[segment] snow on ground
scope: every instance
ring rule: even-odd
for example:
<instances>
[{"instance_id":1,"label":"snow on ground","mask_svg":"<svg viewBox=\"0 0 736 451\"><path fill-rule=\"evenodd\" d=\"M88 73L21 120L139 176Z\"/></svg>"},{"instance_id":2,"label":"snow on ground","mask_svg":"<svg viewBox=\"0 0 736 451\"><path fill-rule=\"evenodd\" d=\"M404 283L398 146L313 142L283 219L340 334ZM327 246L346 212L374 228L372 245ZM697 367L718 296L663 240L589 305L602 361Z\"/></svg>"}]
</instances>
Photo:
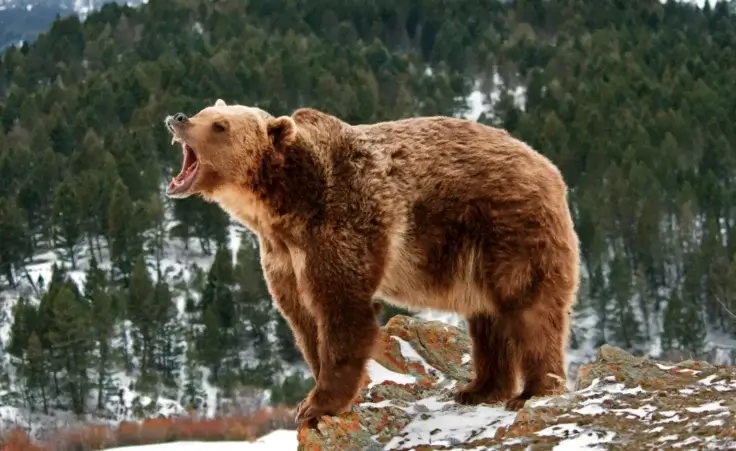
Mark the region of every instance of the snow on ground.
<instances>
[{"instance_id":1,"label":"snow on ground","mask_svg":"<svg viewBox=\"0 0 736 451\"><path fill-rule=\"evenodd\" d=\"M511 425L516 417L516 412L505 411L502 407L474 406L459 406L453 401L440 401L435 395L417 401L406 407L400 407L387 400L380 403L366 402L363 406L386 407L391 406L405 411L416 417L408 424L386 445L385 449L391 449L400 445L403 449L428 443L450 446L468 441L471 439L492 438L497 428ZM389 381L398 384L413 384L417 378L410 375L397 373L386 368L374 360L369 360L368 371L371 382L370 387ZM399 343L401 353L406 361L417 361L427 369L427 374L443 374L433 367L406 341L397 337L391 337ZM440 377L437 384L452 386L444 377Z\"/></svg>"},{"instance_id":2,"label":"snow on ground","mask_svg":"<svg viewBox=\"0 0 736 451\"><path fill-rule=\"evenodd\" d=\"M575 423L565 423L548 427L536 433L541 436L550 436L563 438L560 442L554 449L557 451L575 451L583 449L591 449L590 446L599 444L610 443L615 436L615 433L607 431L606 432L586 431ZM572 436L574 438L565 438Z\"/></svg>"},{"instance_id":3,"label":"snow on ground","mask_svg":"<svg viewBox=\"0 0 736 451\"><path fill-rule=\"evenodd\" d=\"M670 373L662 373L659 385L655 384L644 389L641 385L620 382L615 375L594 379L587 387L555 397L536 398L528 402L528 408L549 408L558 413L551 416L547 412L533 418L544 419L544 425L532 435L541 440L537 445L550 444L556 450L604 449L609 443L637 443L644 439L651 443L666 443L676 448L692 445L701 445L708 449L735 449L732 435L724 430L733 414L730 400L736 392L736 382L731 371L702 366L702 371L676 365L669 366L651 362L650 366ZM530 443L529 438L512 437L497 443L502 447L488 447L487 439L499 440L496 436L498 429L513 424L519 413L505 410L502 406L462 406L435 391L425 398L406 403L392 399L362 403L363 408L398 409L409 415L409 421L383 446L384 450L410 450L424 445L443 446L453 449L470 449L477 441L480 447L472 449L505 449L509 446ZM389 381L401 384L406 376L375 367L381 365L375 364L370 375L374 383ZM407 360L423 360L408 342L400 342L401 354ZM688 375L687 379L680 378L671 374ZM438 386L451 389L440 380Z\"/></svg>"},{"instance_id":4,"label":"snow on ground","mask_svg":"<svg viewBox=\"0 0 736 451\"><path fill-rule=\"evenodd\" d=\"M292 430L276 430L264 436L253 442L245 442L239 441L235 442L202 442L188 441L151 445L108 448L102 451L198 451L204 449L214 451L283 451L296 449L298 445L296 431Z\"/></svg>"},{"instance_id":5,"label":"snow on ground","mask_svg":"<svg viewBox=\"0 0 736 451\"><path fill-rule=\"evenodd\" d=\"M675 0L676 2L681 3L688 3L695 4L698 8L702 8L704 7L706 2L710 4L711 8L716 6L714 5L720 1L724 1L722 0ZM660 0L661 3L666 3L670 0Z\"/></svg>"},{"instance_id":6,"label":"snow on ground","mask_svg":"<svg viewBox=\"0 0 736 451\"><path fill-rule=\"evenodd\" d=\"M395 372L388 369L372 359L368 361L367 368L368 373L371 380L369 387L373 387L375 385L388 380L401 384L412 384L416 383L416 378L412 376Z\"/></svg>"},{"instance_id":7,"label":"snow on ground","mask_svg":"<svg viewBox=\"0 0 736 451\"><path fill-rule=\"evenodd\" d=\"M416 317L424 320L431 321L437 321L452 325L458 327L464 328L464 321L462 317L454 313L443 312L434 310L425 310L415 314Z\"/></svg>"},{"instance_id":8,"label":"snow on ground","mask_svg":"<svg viewBox=\"0 0 736 451\"><path fill-rule=\"evenodd\" d=\"M492 76L490 86L484 88L484 84L478 79L474 84L473 90L464 101L467 107L466 111L461 111L459 115L468 119L476 121L480 119L483 114L493 117L495 104L500 100L502 92L509 91L517 107L523 110L525 105L526 97L526 91L524 86L509 87L506 82L496 70ZM426 74L431 75L431 70Z\"/></svg>"},{"instance_id":9,"label":"snow on ground","mask_svg":"<svg viewBox=\"0 0 736 451\"><path fill-rule=\"evenodd\" d=\"M19 289L0 291L0 358L10 377L10 386L0 388L0 426L20 425L32 435L39 427L51 425L64 426L74 421L59 412L48 415L31 414L22 405L18 396L12 395L19 392L13 381L14 377L10 354L4 351L4 347L9 341L12 324L12 310L20 295L34 304L40 300L38 294L43 292L51 280L54 264L65 267L68 276L83 292L89 257L87 244L79 246L77 253L77 268L73 269L62 260L63 254L51 249L37 253L26 266L26 273L19 274ZM118 389L119 396L111 396L106 405L105 422L137 419L136 411L144 411L156 416L168 416L186 414L185 409L179 401L181 393L170 393L178 399L171 399L164 396L151 397L132 389L136 375L119 371L112 374L111 385ZM197 239L190 239L188 249L181 240L167 238L161 263L164 276L171 285L188 282L193 277L196 267L201 271L208 271L215 255L206 255ZM218 390L207 382L207 368L199 368L202 375L202 387L205 393L207 409L206 415L212 417L215 413ZM229 227L229 248L233 255L234 263L246 229L236 223ZM102 270L109 270L110 266L107 249L103 246L98 259L98 264ZM180 316L183 312L185 300L182 293L175 292L175 300ZM153 256L148 256L147 263L152 280L157 280ZM168 232L175 223L168 209L166 227ZM90 399L97 399L94 389L90 394ZM182 379L180 389L185 384Z\"/></svg>"},{"instance_id":10,"label":"snow on ground","mask_svg":"<svg viewBox=\"0 0 736 451\"><path fill-rule=\"evenodd\" d=\"M441 402L433 397L416 402L413 407L417 416L407 425L386 445L385 449L392 449L398 447L405 449L430 443L434 446L453 446L472 441L493 438L498 428L510 426L515 421L517 413L504 410L502 407L492 407L481 405L472 407L458 406L454 401L447 401Z\"/></svg>"}]
</instances>

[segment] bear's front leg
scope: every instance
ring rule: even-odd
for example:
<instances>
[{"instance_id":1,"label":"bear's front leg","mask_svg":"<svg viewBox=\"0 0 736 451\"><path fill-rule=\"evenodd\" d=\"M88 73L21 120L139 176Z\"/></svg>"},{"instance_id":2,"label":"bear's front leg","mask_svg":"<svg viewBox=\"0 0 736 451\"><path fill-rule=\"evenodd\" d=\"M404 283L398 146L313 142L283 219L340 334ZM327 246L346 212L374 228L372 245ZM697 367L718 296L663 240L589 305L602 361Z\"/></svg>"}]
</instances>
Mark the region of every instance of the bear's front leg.
<instances>
[{"instance_id":1,"label":"bear's front leg","mask_svg":"<svg viewBox=\"0 0 736 451\"><path fill-rule=\"evenodd\" d=\"M307 304L316 319L320 337L319 342L320 371L316 385L306 398L297 408L296 420L310 422L324 415L337 415L349 409L358 392L365 373L365 368L378 334L378 326L374 314L372 299L382 276L383 260L375 249L375 243L356 240L355 242L339 244L332 242L328 245L311 249L307 252L304 269Z\"/></svg>"},{"instance_id":2,"label":"bear's front leg","mask_svg":"<svg viewBox=\"0 0 736 451\"><path fill-rule=\"evenodd\" d=\"M311 369L314 379L318 380L320 369L320 365L318 345L318 332L316 320L307 308L299 292L294 268L288 249L284 244L267 240L261 240L261 261L266 282L270 293L276 304L277 308L290 326L297 346L300 350L305 361Z\"/></svg>"}]
</instances>

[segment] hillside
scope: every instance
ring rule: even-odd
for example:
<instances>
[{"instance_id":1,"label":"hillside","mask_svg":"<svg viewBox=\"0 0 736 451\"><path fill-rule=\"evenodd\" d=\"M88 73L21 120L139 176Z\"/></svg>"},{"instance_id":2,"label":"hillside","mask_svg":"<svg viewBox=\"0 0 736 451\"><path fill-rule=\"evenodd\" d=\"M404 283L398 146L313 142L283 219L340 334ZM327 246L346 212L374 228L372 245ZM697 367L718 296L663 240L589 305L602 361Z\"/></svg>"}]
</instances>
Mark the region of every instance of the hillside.
<instances>
[{"instance_id":1,"label":"hillside","mask_svg":"<svg viewBox=\"0 0 736 451\"><path fill-rule=\"evenodd\" d=\"M618 348L606 345L599 349L595 361L582 367L574 385L566 393L531 399L520 411L507 411L499 404L464 406L451 401L454 390L471 379L469 336L460 329L441 323L396 316L382 330L380 344L369 367L371 379L350 411L338 416L322 418L315 430L302 425L297 432L299 450L317 451L382 449L387 451L412 450L601 450L695 449L734 449L736 445L736 429L732 417L736 411L733 395L736 391L736 367L719 367L700 361L662 362L635 357Z\"/></svg>"},{"instance_id":2,"label":"hillside","mask_svg":"<svg viewBox=\"0 0 736 451\"><path fill-rule=\"evenodd\" d=\"M163 183L180 164L178 150L172 147L161 120L173 111L195 111L221 97L227 101L259 106L278 116L303 105L323 109L353 124L431 114L461 115L507 129L550 157L562 170L571 188L570 199L582 243L583 281L568 358L572 379L579 364L594 360L596 349L606 342L638 355L677 360L693 357L721 364L736 358L736 239L735 133L730 121L736 101L736 17L733 6L723 2L698 8L678 2L598 2L593 6L570 0L456 1L449 10L435 0L395 2L253 0L248 2L181 0L152 0L138 8L110 4L82 20L75 16L61 18L29 46L4 50L0 63L0 333L3 359L0 383L0 421L22 424L36 434L43 420L62 426L95 418L111 422L156 414L252 412L263 404L294 404L311 385L289 331L270 302L258 264L257 242L216 208L195 198L171 203L163 196ZM460 324L457 317L423 311L419 316Z\"/></svg>"},{"instance_id":3,"label":"hillside","mask_svg":"<svg viewBox=\"0 0 736 451\"><path fill-rule=\"evenodd\" d=\"M106 4L112 2L123 4L134 5L146 2L138 0L0 0L0 51L11 45L20 45L24 42L32 42L38 33L47 31L57 16L62 17L75 14L82 18Z\"/></svg>"}]
</instances>

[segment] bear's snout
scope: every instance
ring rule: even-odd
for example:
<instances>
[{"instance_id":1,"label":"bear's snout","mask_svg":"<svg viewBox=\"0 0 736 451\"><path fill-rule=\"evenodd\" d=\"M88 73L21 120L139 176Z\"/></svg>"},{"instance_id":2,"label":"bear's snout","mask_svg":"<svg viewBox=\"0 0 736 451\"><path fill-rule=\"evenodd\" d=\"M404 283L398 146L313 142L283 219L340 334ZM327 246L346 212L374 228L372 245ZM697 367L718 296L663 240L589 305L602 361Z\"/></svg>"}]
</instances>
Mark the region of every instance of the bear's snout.
<instances>
[{"instance_id":1,"label":"bear's snout","mask_svg":"<svg viewBox=\"0 0 736 451\"><path fill-rule=\"evenodd\" d=\"M189 119L184 113L180 112L166 118L166 125L173 133L175 128L176 128L187 123Z\"/></svg>"},{"instance_id":2,"label":"bear's snout","mask_svg":"<svg viewBox=\"0 0 736 451\"><path fill-rule=\"evenodd\" d=\"M180 113L176 113L173 117L173 121L178 122L185 122L189 119L187 117L184 113L178 112Z\"/></svg>"}]
</instances>

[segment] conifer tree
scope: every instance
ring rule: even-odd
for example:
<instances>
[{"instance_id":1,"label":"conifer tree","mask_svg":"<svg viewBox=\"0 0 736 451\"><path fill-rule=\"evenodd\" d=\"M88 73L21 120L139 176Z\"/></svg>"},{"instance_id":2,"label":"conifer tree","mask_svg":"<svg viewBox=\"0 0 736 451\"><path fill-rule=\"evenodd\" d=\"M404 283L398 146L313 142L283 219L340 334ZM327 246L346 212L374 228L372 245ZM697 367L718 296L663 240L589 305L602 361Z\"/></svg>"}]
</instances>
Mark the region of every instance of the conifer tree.
<instances>
[{"instance_id":1,"label":"conifer tree","mask_svg":"<svg viewBox=\"0 0 736 451\"><path fill-rule=\"evenodd\" d=\"M77 186L74 180L66 179L56 187L54 198L54 221L55 240L61 248L65 250L65 256L71 265L75 270L77 266L77 258L78 246L81 244L83 232L82 223L82 207L80 195L77 190Z\"/></svg>"},{"instance_id":2,"label":"conifer tree","mask_svg":"<svg viewBox=\"0 0 736 451\"><path fill-rule=\"evenodd\" d=\"M136 209L128 193L128 188L122 181L118 180L113 188L108 214L108 227L107 232L110 249L110 257L119 277L126 283L130 277L136 261L142 256L143 246L139 219L135 219Z\"/></svg>"},{"instance_id":3,"label":"conifer tree","mask_svg":"<svg viewBox=\"0 0 736 451\"><path fill-rule=\"evenodd\" d=\"M91 362L90 356L93 348L93 338L91 334L91 316L89 306L77 293L66 286L62 286L56 293L53 299L51 308L53 316L53 321L47 335L51 347L50 360L55 363L55 367L64 371L59 380L59 388L64 397L68 399L70 410L79 415L86 413L86 400L91 388L91 383L88 372Z\"/></svg>"},{"instance_id":4,"label":"conifer tree","mask_svg":"<svg viewBox=\"0 0 736 451\"><path fill-rule=\"evenodd\" d=\"M239 375L241 349L237 346L236 326L239 320L235 306L233 292L233 278L232 257L226 246L220 245L207 275L201 299L198 308L201 323L204 327L198 338L197 347L201 361L209 368L212 378L225 386L232 387Z\"/></svg>"},{"instance_id":5,"label":"conifer tree","mask_svg":"<svg viewBox=\"0 0 736 451\"><path fill-rule=\"evenodd\" d=\"M20 209L14 199L0 196L0 240L3 244L0 247L0 270L5 277L10 286L14 287L16 284L16 274L25 259L29 257L32 249L29 231L26 221L26 216L24 211Z\"/></svg>"},{"instance_id":6,"label":"conifer tree","mask_svg":"<svg viewBox=\"0 0 736 451\"><path fill-rule=\"evenodd\" d=\"M154 337L157 324L156 318L159 313L155 304L155 296L154 285L146 264L142 256L138 256L135 261L127 291L126 316L133 324L133 340L132 347L139 363L140 378L139 383L141 387L152 388L159 381L155 369L154 354L155 350Z\"/></svg>"},{"instance_id":7,"label":"conifer tree","mask_svg":"<svg viewBox=\"0 0 736 451\"><path fill-rule=\"evenodd\" d=\"M96 407L98 411L102 411L112 386L111 381L111 374L116 361L114 357L115 351L113 341L117 316L108 287L108 282L104 271L100 269L93 253L89 261L89 266L87 270L85 279L84 296L89 304L91 317L90 332L94 338L96 351L95 371L97 375L95 386L97 393L97 402Z\"/></svg>"}]
</instances>

